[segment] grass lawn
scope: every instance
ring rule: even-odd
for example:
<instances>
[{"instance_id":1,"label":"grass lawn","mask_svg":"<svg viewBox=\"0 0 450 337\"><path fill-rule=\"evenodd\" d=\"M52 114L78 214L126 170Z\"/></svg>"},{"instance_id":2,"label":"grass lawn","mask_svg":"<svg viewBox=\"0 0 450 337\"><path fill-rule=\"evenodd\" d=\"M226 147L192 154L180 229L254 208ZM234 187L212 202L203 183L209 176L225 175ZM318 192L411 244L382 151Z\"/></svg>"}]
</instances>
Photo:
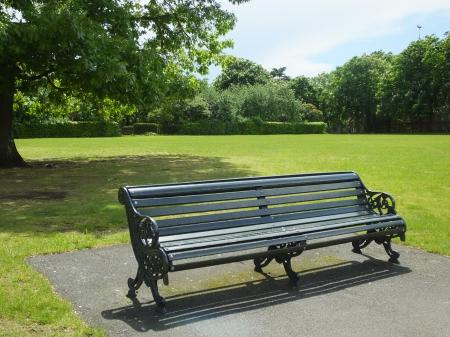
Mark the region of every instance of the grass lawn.
<instances>
[{"instance_id":1,"label":"grass lawn","mask_svg":"<svg viewBox=\"0 0 450 337\"><path fill-rule=\"evenodd\" d=\"M0 304L0 336L39 336L104 335L103 331L89 327L74 314L69 303L55 295L48 281L26 264L25 259L30 255L60 252L128 241L124 212L116 200L117 187L127 184L154 183L239 176L349 170L357 171L370 189L387 191L395 195L399 213L405 217L408 225L407 244L450 256L450 136L408 135L278 135L273 136L130 136L117 138L73 139L30 139L17 141L18 148L25 158L36 166L31 169L16 169L0 170ZM53 163L51 168L44 167L44 163Z\"/></svg>"}]
</instances>

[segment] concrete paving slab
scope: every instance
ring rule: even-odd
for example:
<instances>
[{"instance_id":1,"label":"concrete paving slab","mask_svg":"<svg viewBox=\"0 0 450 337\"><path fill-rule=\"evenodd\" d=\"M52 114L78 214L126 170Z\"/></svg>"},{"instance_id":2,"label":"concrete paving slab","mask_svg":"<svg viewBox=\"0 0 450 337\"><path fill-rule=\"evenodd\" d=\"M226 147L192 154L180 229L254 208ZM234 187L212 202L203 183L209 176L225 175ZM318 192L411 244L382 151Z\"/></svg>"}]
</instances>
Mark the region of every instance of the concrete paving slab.
<instances>
[{"instance_id":1,"label":"concrete paving slab","mask_svg":"<svg viewBox=\"0 0 450 337\"><path fill-rule=\"evenodd\" d=\"M168 301L168 314L156 315L149 288L142 287L134 303L125 296L127 290L126 279L135 275L137 266L129 244L57 255L37 256L29 259L29 263L49 278L58 293L72 302L76 312L90 324L105 328L110 336L218 336L222 337L271 336L396 336L450 336L450 258L423 252L419 250L400 246L395 247L401 254L401 265L390 264L382 247L373 244L364 250L365 256L351 253L351 244L305 252L295 259L294 269L301 271L301 284L298 290L289 286L282 267L273 262L266 270L266 275L255 273L251 261L174 273L170 274L170 286L161 286L161 292Z\"/></svg>"}]
</instances>

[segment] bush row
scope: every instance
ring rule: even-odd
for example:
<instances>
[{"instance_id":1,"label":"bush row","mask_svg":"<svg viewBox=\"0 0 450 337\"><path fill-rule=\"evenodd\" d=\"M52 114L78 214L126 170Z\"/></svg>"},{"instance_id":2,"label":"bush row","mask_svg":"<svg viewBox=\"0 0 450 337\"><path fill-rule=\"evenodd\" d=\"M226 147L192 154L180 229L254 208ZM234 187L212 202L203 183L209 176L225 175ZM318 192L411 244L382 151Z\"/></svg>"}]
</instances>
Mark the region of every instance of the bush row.
<instances>
[{"instance_id":1,"label":"bush row","mask_svg":"<svg viewBox=\"0 0 450 337\"><path fill-rule=\"evenodd\" d=\"M77 122L67 121L69 122L48 123L16 124L14 128L14 134L15 138L40 138L73 137L106 137L119 136L122 134L136 134L159 133L160 129L159 125L155 123L137 123L131 126L123 126L122 131L116 122ZM247 121L243 122L221 122L210 120L204 120L199 122L183 123L178 126L176 132L172 129L162 131L169 134L206 135L245 134L296 134L319 133L325 133L327 125L322 122L304 122L300 123L270 122Z\"/></svg>"},{"instance_id":2,"label":"bush row","mask_svg":"<svg viewBox=\"0 0 450 337\"><path fill-rule=\"evenodd\" d=\"M227 134L309 134L326 133L327 124L323 122L303 122L299 123L271 122L255 122L251 121L241 122L217 122L208 120L192 123L186 123L182 124L177 134L202 135Z\"/></svg>"},{"instance_id":3,"label":"bush row","mask_svg":"<svg viewBox=\"0 0 450 337\"><path fill-rule=\"evenodd\" d=\"M120 128L118 124L114 122L105 122L83 121L82 122L66 121L67 122L46 123L18 124L14 125L14 138L45 138L68 137L107 137L120 136L121 134Z\"/></svg>"},{"instance_id":4,"label":"bush row","mask_svg":"<svg viewBox=\"0 0 450 337\"><path fill-rule=\"evenodd\" d=\"M156 123L136 123L132 125L133 129L133 133L136 134L156 133L159 133L159 125Z\"/></svg>"}]
</instances>

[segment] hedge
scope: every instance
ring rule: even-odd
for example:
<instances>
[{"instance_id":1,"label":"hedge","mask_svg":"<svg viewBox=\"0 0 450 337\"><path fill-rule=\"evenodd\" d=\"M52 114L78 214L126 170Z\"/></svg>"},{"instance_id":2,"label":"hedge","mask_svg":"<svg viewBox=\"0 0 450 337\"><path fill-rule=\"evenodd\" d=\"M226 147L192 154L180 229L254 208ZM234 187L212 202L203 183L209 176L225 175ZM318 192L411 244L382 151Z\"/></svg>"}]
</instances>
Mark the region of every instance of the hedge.
<instances>
[{"instance_id":1,"label":"hedge","mask_svg":"<svg viewBox=\"0 0 450 337\"><path fill-rule=\"evenodd\" d=\"M198 135L232 134L312 134L325 133L327 128L327 124L323 122L284 123L282 122L253 122L251 121L235 123L218 122L209 120L205 120L197 123L185 123L181 125L177 133L181 134Z\"/></svg>"},{"instance_id":2,"label":"hedge","mask_svg":"<svg viewBox=\"0 0 450 337\"><path fill-rule=\"evenodd\" d=\"M51 123L14 124L14 138L37 138L76 137L107 137L120 136L121 134L120 128L118 124L114 122L104 122L82 121L78 122L70 121L65 122Z\"/></svg>"},{"instance_id":3,"label":"hedge","mask_svg":"<svg viewBox=\"0 0 450 337\"><path fill-rule=\"evenodd\" d=\"M131 125L126 125L128 126L123 126L121 131L122 131L123 136L124 135L132 135L134 131L134 127Z\"/></svg>"},{"instance_id":4,"label":"hedge","mask_svg":"<svg viewBox=\"0 0 450 337\"><path fill-rule=\"evenodd\" d=\"M136 134L155 133L159 133L159 125L155 123L137 123L133 124L133 133Z\"/></svg>"}]
</instances>

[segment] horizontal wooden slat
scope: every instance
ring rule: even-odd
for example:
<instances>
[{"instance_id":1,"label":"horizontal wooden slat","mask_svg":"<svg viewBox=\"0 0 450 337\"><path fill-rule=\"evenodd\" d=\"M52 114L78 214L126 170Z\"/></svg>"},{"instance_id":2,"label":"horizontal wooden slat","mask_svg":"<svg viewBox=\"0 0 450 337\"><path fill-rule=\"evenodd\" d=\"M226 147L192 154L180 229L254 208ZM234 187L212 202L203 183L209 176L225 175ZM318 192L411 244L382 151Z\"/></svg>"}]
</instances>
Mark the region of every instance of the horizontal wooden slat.
<instances>
[{"instance_id":1,"label":"horizontal wooden slat","mask_svg":"<svg viewBox=\"0 0 450 337\"><path fill-rule=\"evenodd\" d=\"M237 233L212 237L189 241L188 240L180 241L172 245L168 244L163 246L166 251L171 252L182 250L196 249L210 246L225 245L231 244L239 242L259 240L284 236L302 234L326 230L338 228L343 228L353 226L382 222L387 223L396 220L402 220L397 216L383 217L355 220L350 221L348 220L339 222L337 221L327 221L313 224L307 227L305 226L296 226L286 227L283 229L278 228L273 230L246 232Z\"/></svg>"},{"instance_id":2,"label":"horizontal wooden slat","mask_svg":"<svg viewBox=\"0 0 450 337\"><path fill-rule=\"evenodd\" d=\"M273 208L263 208L263 209L221 213L206 215L202 215L169 219L162 219L157 221L160 227L191 224L196 223L200 225L202 223L218 221L264 216L287 213L301 212L311 210L328 208L350 206L364 203L363 201L358 199L354 199L350 200L346 200L326 202L317 203L302 205L277 207ZM148 215L152 214L144 209L141 214Z\"/></svg>"},{"instance_id":3,"label":"horizontal wooden slat","mask_svg":"<svg viewBox=\"0 0 450 337\"><path fill-rule=\"evenodd\" d=\"M263 206L276 205L301 202L322 200L356 196L361 195L362 191L361 189L354 189L352 190L336 191L332 192L301 195L297 195L286 197L281 197L266 199L243 200L239 201L216 203L196 205L166 207L149 209L148 214L154 217L160 216L207 212L225 210Z\"/></svg>"},{"instance_id":4,"label":"horizontal wooden slat","mask_svg":"<svg viewBox=\"0 0 450 337\"><path fill-rule=\"evenodd\" d=\"M135 207L161 206L187 204L222 201L242 199L253 198L264 196L272 196L313 192L344 189L361 187L360 181L352 181L350 182L345 182L326 184L328 183L313 185L266 189L257 189L235 192L215 193L211 193L196 195L174 196L168 197L158 197L142 199L134 199L133 203Z\"/></svg>"},{"instance_id":5,"label":"horizontal wooden slat","mask_svg":"<svg viewBox=\"0 0 450 337\"><path fill-rule=\"evenodd\" d=\"M160 227L160 240L163 236L190 233L195 233L201 231L213 230L248 226L283 221L298 220L316 217L338 216L348 214L366 215L370 213L365 206L357 205L350 206L330 209L314 210L306 212L289 214L283 214L264 217L259 217L227 220L214 222L204 223L200 226L197 224L192 224L180 226L172 226Z\"/></svg>"},{"instance_id":6,"label":"horizontal wooden slat","mask_svg":"<svg viewBox=\"0 0 450 337\"><path fill-rule=\"evenodd\" d=\"M237 243L232 245L217 247L212 247L196 250L184 251L175 253L171 253L171 260L176 260L199 257L210 255L218 254L227 253L238 251L249 250L251 249L268 247L268 246L281 244L286 242L286 238L275 238L271 239L251 242ZM290 242L299 242L304 240L303 235L299 235L290 237Z\"/></svg>"},{"instance_id":7,"label":"horizontal wooden slat","mask_svg":"<svg viewBox=\"0 0 450 337\"><path fill-rule=\"evenodd\" d=\"M229 263L249 260L253 260L255 258L261 258L272 257L281 254L285 254L294 251L298 251L300 247L292 247L269 251L270 250L256 252L253 250L243 252L239 254L235 254L231 256L215 256L214 258L206 259L198 259L195 261L191 261L173 264L172 263L171 270L174 271L179 271L220 265ZM369 233L352 233L348 235L340 235L337 239L329 238L326 240L306 242L306 246L301 246L306 250L308 250L337 245L353 242L355 240L361 240L372 239L377 237L398 235L398 234L406 232L404 227L393 227L395 228L384 230L382 229L378 231Z\"/></svg>"},{"instance_id":8,"label":"horizontal wooden slat","mask_svg":"<svg viewBox=\"0 0 450 337\"><path fill-rule=\"evenodd\" d=\"M351 172L336 172L334 173L313 174L266 177L246 178L212 181L162 185L144 186L127 187L129 193L132 198L138 198L170 196L175 196L191 194L201 194L215 192L229 192L247 189L277 187L285 187L303 185L326 183L334 183L338 182L359 180L358 174Z\"/></svg>"},{"instance_id":9,"label":"horizontal wooden slat","mask_svg":"<svg viewBox=\"0 0 450 337\"><path fill-rule=\"evenodd\" d=\"M231 244L222 246L197 249L170 253L171 260L176 260L200 257L205 256L232 252L237 251L241 251L245 249L250 249L266 247L273 245L292 242L300 242L306 240L312 240L338 236L361 232L388 227L393 227L404 226L404 220L395 220L390 222L378 223L374 223L366 225L328 230L312 233L280 237L273 239Z\"/></svg>"},{"instance_id":10,"label":"horizontal wooden slat","mask_svg":"<svg viewBox=\"0 0 450 337\"><path fill-rule=\"evenodd\" d=\"M289 228L293 226L302 226L306 228L309 226L314 226L320 223L320 225L325 225L331 223L339 223L360 220L368 220L381 217L378 215L361 212L352 212L341 214L306 218L302 219L262 223L251 225L214 230L210 230L198 232L190 232L182 234L164 236L160 237L160 242L163 246L176 244L176 242L183 241L183 243L188 243L192 241L197 241L203 239L207 240L211 237L219 237L223 235L230 235L239 234L246 235L249 233L257 231L274 230L280 230L280 228Z\"/></svg>"}]
</instances>

